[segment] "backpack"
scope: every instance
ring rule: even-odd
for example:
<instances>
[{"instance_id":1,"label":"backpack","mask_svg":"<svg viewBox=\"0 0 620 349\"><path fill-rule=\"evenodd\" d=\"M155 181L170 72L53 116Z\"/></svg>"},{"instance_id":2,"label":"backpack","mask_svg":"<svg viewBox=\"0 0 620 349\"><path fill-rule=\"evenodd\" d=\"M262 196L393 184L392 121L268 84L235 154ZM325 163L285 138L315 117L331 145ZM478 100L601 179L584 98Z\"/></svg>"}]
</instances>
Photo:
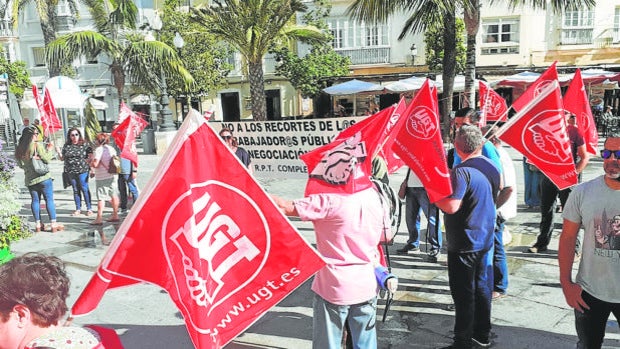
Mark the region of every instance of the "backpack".
<instances>
[{"instance_id":1,"label":"backpack","mask_svg":"<svg viewBox=\"0 0 620 349\"><path fill-rule=\"evenodd\" d=\"M371 179L377 192L381 201L381 204L389 218L390 230L391 234L388 236L382 236L381 243L392 244L394 237L398 231L400 224L402 207L402 204L393 188L385 183L372 177Z\"/></svg>"},{"instance_id":2,"label":"backpack","mask_svg":"<svg viewBox=\"0 0 620 349\"><path fill-rule=\"evenodd\" d=\"M118 174L121 172L120 157L116 155L115 155L110 158L110 159L108 167L108 173L113 174Z\"/></svg>"}]
</instances>

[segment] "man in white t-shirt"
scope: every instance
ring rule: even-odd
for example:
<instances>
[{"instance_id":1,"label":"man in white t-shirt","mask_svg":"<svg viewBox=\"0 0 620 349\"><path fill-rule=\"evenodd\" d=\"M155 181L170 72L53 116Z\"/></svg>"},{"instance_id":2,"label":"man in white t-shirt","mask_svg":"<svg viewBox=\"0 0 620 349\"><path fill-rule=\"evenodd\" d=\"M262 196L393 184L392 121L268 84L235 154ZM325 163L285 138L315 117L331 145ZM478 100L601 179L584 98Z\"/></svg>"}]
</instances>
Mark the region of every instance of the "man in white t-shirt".
<instances>
[{"instance_id":1,"label":"man in white t-shirt","mask_svg":"<svg viewBox=\"0 0 620 349\"><path fill-rule=\"evenodd\" d=\"M620 133L615 133L606 139L601 153L605 174L575 187L568 198L563 213L563 225L558 254L560 273L560 281L567 304L575 309L575 324L578 337L577 348L601 348L609 315L613 313L616 318L620 318L620 273L618 273L618 253L620 247L607 242L619 234L617 218L620 214L620 145ZM575 243L581 226L584 227L582 254L576 280L572 281L572 271L575 258Z\"/></svg>"}]
</instances>

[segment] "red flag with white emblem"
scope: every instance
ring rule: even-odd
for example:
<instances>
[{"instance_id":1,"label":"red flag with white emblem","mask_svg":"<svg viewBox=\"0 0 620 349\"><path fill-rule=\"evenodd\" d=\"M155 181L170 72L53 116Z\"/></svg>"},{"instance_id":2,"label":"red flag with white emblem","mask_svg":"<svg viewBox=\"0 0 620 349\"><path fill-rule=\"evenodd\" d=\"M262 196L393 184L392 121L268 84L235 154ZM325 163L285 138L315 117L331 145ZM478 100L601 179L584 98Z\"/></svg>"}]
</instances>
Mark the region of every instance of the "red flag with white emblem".
<instances>
[{"instance_id":1,"label":"red flag with white emblem","mask_svg":"<svg viewBox=\"0 0 620 349\"><path fill-rule=\"evenodd\" d=\"M520 111L536 97L547 86L553 82L558 80L558 76L556 66L556 62L554 62L549 68L538 77L517 100L513 102L512 107L515 111Z\"/></svg>"},{"instance_id":2,"label":"red flag with white emblem","mask_svg":"<svg viewBox=\"0 0 620 349\"><path fill-rule=\"evenodd\" d=\"M125 105L124 102L121 102L121 114L125 114L122 121L111 133L111 135L114 139L121 152L120 156L130 160L136 166L138 166L138 157L136 143L136 138L148 124L148 122L142 118L138 116Z\"/></svg>"},{"instance_id":3,"label":"red flag with white emblem","mask_svg":"<svg viewBox=\"0 0 620 349\"><path fill-rule=\"evenodd\" d=\"M388 148L392 138L392 133L401 112L405 110L404 99L395 107L389 107L347 128L337 135L333 141L304 154L300 157L308 167L309 176L304 195L319 193L337 193L342 194L359 192L374 185L370 180L372 172L372 158L381 152L381 148ZM384 158L389 163L390 159ZM395 166L393 161L391 166Z\"/></svg>"},{"instance_id":4,"label":"red flag with white emblem","mask_svg":"<svg viewBox=\"0 0 620 349\"><path fill-rule=\"evenodd\" d=\"M192 341L196 348L221 348L256 321L259 317L308 279L325 264L321 258L296 230L199 113L195 111L186 119L129 215L123 222L97 271L72 308L72 315L85 314L94 310L107 289L139 282L149 282L160 286L166 290L182 314Z\"/></svg>"},{"instance_id":5,"label":"red flag with white emblem","mask_svg":"<svg viewBox=\"0 0 620 349\"><path fill-rule=\"evenodd\" d=\"M391 149L412 169L419 178L427 191L431 204L450 195L452 191L449 172L442 140L437 99L437 89L431 86L428 78L415 96L400 121L401 125Z\"/></svg>"},{"instance_id":6,"label":"red flag with white emblem","mask_svg":"<svg viewBox=\"0 0 620 349\"><path fill-rule=\"evenodd\" d=\"M508 110L505 99L502 97L483 81L479 81L480 107L481 113L480 117L483 125L488 121L500 121L504 122L508 120L507 116Z\"/></svg>"},{"instance_id":7,"label":"red flag with white emblem","mask_svg":"<svg viewBox=\"0 0 620 349\"><path fill-rule=\"evenodd\" d=\"M576 115L576 127L580 130L584 137L587 152L593 154L597 154L598 144L598 132L592 113L589 101L583 82L580 69L577 69L571 82L563 98L564 109Z\"/></svg>"},{"instance_id":8,"label":"red flag with white emblem","mask_svg":"<svg viewBox=\"0 0 620 349\"><path fill-rule=\"evenodd\" d=\"M39 114L40 114L41 126L44 132L44 135L47 136L56 131L62 129L62 125L58 117L50 95L47 89L44 90L42 98L38 92L37 86L33 84L32 86L32 90Z\"/></svg>"},{"instance_id":9,"label":"red flag with white emblem","mask_svg":"<svg viewBox=\"0 0 620 349\"><path fill-rule=\"evenodd\" d=\"M539 169L560 189L564 189L578 183L577 175L572 155L570 142L567 132L567 128L558 81L554 81L542 89L538 95L526 105L497 131L497 136L522 154Z\"/></svg>"}]
</instances>

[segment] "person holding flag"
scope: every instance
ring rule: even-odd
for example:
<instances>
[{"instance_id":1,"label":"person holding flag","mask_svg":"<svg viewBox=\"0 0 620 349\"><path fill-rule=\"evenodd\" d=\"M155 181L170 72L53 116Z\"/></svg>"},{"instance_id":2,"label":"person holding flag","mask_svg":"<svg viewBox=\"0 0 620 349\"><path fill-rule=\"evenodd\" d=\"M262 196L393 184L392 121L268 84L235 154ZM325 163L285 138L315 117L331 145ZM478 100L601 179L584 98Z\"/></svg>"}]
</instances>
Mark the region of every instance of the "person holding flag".
<instances>
[{"instance_id":1,"label":"person holding flag","mask_svg":"<svg viewBox=\"0 0 620 349\"><path fill-rule=\"evenodd\" d=\"M117 155L116 150L109 145L109 135L105 133L101 133L97 135L97 147L94 152L90 165L93 170L96 182L96 194L98 203L97 208L97 216L91 225L103 225L103 210L105 206L105 201L110 200L113 211L112 215L106 220L109 222L116 222L120 221L118 214L119 200L119 193L116 174L109 173L109 164L112 157Z\"/></svg>"},{"instance_id":2,"label":"person holding flag","mask_svg":"<svg viewBox=\"0 0 620 349\"><path fill-rule=\"evenodd\" d=\"M437 202L436 206L443 211L448 243L448 264L449 284L455 308L454 343L446 348L472 349L473 342L485 346L490 346L492 283L492 259L489 255L492 250L494 242L494 231L496 220L496 199L501 186L501 176L497 167L487 158L481 155L481 147L485 140L479 128L471 125L464 125L456 130L454 145L456 152L464 162L455 166L450 175L453 191L451 195Z\"/></svg>"},{"instance_id":3,"label":"person holding flag","mask_svg":"<svg viewBox=\"0 0 620 349\"><path fill-rule=\"evenodd\" d=\"M85 142L79 129L74 126L68 130L66 141L62 149L56 146L56 152L58 153L60 160L64 161L64 172L67 173L72 187L76 209L71 216L77 216L81 215L81 198L83 197L87 211L86 216L92 216L91 196L88 181L90 167L89 166L89 160L93 152L91 146Z\"/></svg>"},{"instance_id":4,"label":"person holding flag","mask_svg":"<svg viewBox=\"0 0 620 349\"><path fill-rule=\"evenodd\" d=\"M571 191L571 187L561 190L544 174L541 179L540 187L541 195L541 204L540 208L541 212L540 230L536 243L525 251L527 253L537 253L547 251L553 230L554 214L556 207L556 201L559 196L561 208L564 206ZM566 123L567 123L566 129L570 143L571 153L575 166L575 170L580 180L581 174L589 162L589 157L583 135L575 124L575 114L569 112L565 112ZM580 246L579 241L575 248L578 255L579 255Z\"/></svg>"}]
</instances>

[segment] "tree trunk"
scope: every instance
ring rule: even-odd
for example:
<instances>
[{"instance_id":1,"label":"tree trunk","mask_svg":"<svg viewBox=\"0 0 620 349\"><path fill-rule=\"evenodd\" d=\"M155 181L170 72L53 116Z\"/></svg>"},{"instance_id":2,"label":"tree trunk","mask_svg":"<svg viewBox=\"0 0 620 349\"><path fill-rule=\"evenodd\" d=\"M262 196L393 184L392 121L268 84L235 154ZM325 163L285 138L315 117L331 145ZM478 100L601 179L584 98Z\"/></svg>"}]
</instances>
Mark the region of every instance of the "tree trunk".
<instances>
[{"instance_id":1,"label":"tree trunk","mask_svg":"<svg viewBox=\"0 0 620 349\"><path fill-rule=\"evenodd\" d=\"M475 88L474 84L476 71L476 38L480 24L480 5L477 0L473 0L471 6L465 10L464 17L464 21L467 33L466 61L465 72L465 76L464 97L463 106L466 107L476 108L475 93Z\"/></svg>"},{"instance_id":2,"label":"tree trunk","mask_svg":"<svg viewBox=\"0 0 620 349\"><path fill-rule=\"evenodd\" d=\"M122 67L116 62L114 62L110 69L114 85L117 90L119 102L124 101L123 95L124 91L125 81L125 74Z\"/></svg>"},{"instance_id":3,"label":"tree trunk","mask_svg":"<svg viewBox=\"0 0 620 349\"><path fill-rule=\"evenodd\" d=\"M45 48L50 43L56 39L56 34L57 12L56 6L49 4L47 6L47 13L46 18L40 17L40 23L43 35ZM60 76L60 65L56 62L52 62L48 60L47 62L49 74L49 78L50 77Z\"/></svg>"},{"instance_id":4,"label":"tree trunk","mask_svg":"<svg viewBox=\"0 0 620 349\"><path fill-rule=\"evenodd\" d=\"M264 82L262 62L260 60L257 64L256 62L249 63L249 76L250 88L252 107L253 119L256 121L266 121L266 100L264 86Z\"/></svg>"},{"instance_id":5,"label":"tree trunk","mask_svg":"<svg viewBox=\"0 0 620 349\"><path fill-rule=\"evenodd\" d=\"M454 79L456 72L456 18L454 12L450 13L446 13L444 17L444 31L443 36L444 42L443 71L442 75L443 83L443 97L441 102L442 108L442 119L443 139L446 140L448 139L451 122L452 104L452 97L454 86Z\"/></svg>"}]
</instances>

